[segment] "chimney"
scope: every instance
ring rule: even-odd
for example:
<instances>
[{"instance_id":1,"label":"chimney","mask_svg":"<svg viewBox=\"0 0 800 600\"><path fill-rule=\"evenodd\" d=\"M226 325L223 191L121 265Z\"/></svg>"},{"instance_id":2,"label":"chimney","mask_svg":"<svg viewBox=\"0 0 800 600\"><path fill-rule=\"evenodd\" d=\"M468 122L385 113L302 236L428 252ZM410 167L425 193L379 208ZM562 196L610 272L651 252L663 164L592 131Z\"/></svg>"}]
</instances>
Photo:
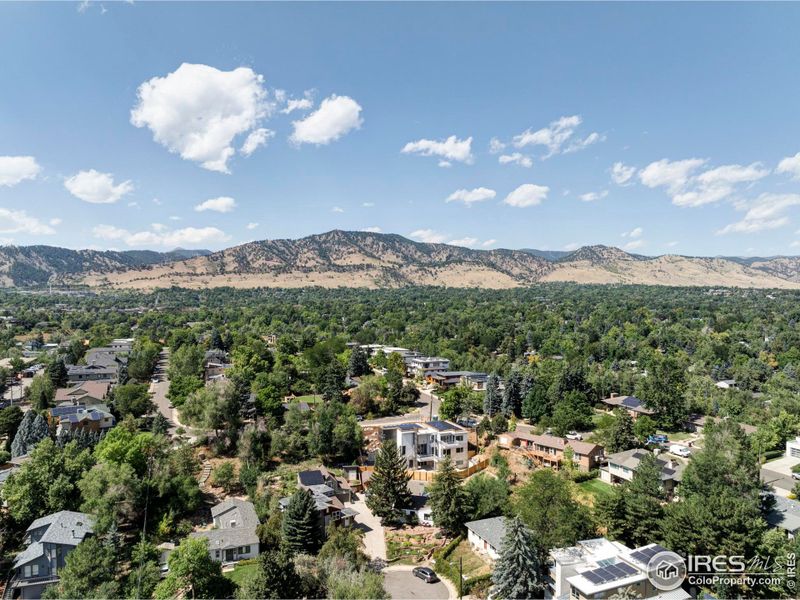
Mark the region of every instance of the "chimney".
<instances>
[{"instance_id":1,"label":"chimney","mask_svg":"<svg viewBox=\"0 0 800 600\"><path fill-rule=\"evenodd\" d=\"M611 398L615 398L619 395L615 392L612 392L610 395Z\"/></svg>"}]
</instances>

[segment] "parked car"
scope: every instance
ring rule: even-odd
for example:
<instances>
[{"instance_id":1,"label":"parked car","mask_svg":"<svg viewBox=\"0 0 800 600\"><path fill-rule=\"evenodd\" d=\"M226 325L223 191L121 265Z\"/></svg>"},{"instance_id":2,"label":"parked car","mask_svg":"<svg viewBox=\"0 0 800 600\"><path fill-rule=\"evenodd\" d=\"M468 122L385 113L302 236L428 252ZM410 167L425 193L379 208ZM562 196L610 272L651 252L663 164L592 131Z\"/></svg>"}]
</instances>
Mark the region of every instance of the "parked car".
<instances>
[{"instance_id":1,"label":"parked car","mask_svg":"<svg viewBox=\"0 0 800 600\"><path fill-rule=\"evenodd\" d=\"M796 480L800 480L800 472L794 472L793 470L792 474L792 478Z\"/></svg>"},{"instance_id":2,"label":"parked car","mask_svg":"<svg viewBox=\"0 0 800 600\"><path fill-rule=\"evenodd\" d=\"M667 435L659 434L655 434L657 435L652 435L648 436L647 444L658 445L666 444L669 440Z\"/></svg>"},{"instance_id":3,"label":"parked car","mask_svg":"<svg viewBox=\"0 0 800 600\"><path fill-rule=\"evenodd\" d=\"M433 570L427 567L416 567L412 570L412 574L417 577L428 583L435 583L439 581L438 577Z\"/></svg>"},{"instance_id":4,"label":"parked car","mask_svg":"<svg viewBox=\"0 0 800 600\"><path fill-rule=\"evenodd\" d=\"M669 452L678 456L687 458L691 456L691 452L688 447L681 445L674 444L669 447Z\"/></svg>"},{"instance_id":5,"label":"parked car","mask_svg":"<svg viewBox=\"0 0 800 600\"><path fill-rule=\"evenodd\" d=\"M476 419L468 418L462 418L457 420L457 424L463 426L461 427L473 428L477 427L478 423Z\"/></svg>"},{"instance_id":6,"label":"parked car","mask_svg":"<svg viewBox=\"0 0 800 600\"><path fill-rule=\"evenodd\" d=\"M582 440L583 436L579 433L575 431L571 431L566 434L566 438L572 440Z\"/></svg>"}]
</instances>

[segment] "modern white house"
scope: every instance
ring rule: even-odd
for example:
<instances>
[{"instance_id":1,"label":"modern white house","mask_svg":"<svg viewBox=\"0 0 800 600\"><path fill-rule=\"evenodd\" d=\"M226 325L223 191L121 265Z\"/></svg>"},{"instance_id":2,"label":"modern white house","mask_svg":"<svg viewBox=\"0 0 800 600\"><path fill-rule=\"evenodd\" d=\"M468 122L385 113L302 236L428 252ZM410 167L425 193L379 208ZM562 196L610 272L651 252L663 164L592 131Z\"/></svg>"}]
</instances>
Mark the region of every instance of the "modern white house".
<instances>
[{"instance_id":1,"label":"modern white house","mask_svg":"<svg viewBox=\"0 0 800 600\"><path fill-rule=\"evenodd\" d=\"M413 376L424 377L431 373L439 371L448 371L450 368L450 360L442 357L417 356L410 358L407 363L409 374Z\"/></svg>"},{"instance_id":2,"label":"modern white house","mask_svg":"<svg viewBox=\"0 0 800 600\"><path fill-rule=\"evenodd\" d=\"M449 456L454 466L459 470L468 467L468 431L462 427L449 421L431 421L424 423L406 423L384 426L383 431L384 437L394 440L401 454L406 460L409 469L430 470L435 470L442 459Z\"/></svg>"},{"instance_id":3,"label":"modern white house","mask_svg":"<svg viewBox=\"0 0 800 600\"><path fill-rule=\"evenodd\" d=\"M793 440L788 440L786 443L786 449L785 456L788 458L793 458L800 459L800 435Z\"/></svg>"},{"instance_id":4,"label":"modern white house","mask_svg":"<svg viewBox=\"0 0 800 600\"><path fill-rule=\"evenodd\" d=\"M580 541L573 547L555 549L550 552L550 567L546 583L548 596L552 598L568 598L572 600L587 600L612 597L624 591L641 599L684 600L692 597L680 588L667 592L657 589L650 580L647 573L648 564L652 557L667 550L657 544L649 544L636 549L631 549L623 544L603 538Z\"/></svg>"}]
</instances>

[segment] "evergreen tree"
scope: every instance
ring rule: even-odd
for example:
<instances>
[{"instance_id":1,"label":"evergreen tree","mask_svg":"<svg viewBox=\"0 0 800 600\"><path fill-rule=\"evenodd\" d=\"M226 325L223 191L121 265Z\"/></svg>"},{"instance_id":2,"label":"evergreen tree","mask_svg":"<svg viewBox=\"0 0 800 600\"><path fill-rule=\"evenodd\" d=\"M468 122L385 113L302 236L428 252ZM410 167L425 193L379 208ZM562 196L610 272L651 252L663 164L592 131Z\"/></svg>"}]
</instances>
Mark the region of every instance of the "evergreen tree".
<instances>
[{"instance_id":1,"label":"evergreen tree","mask_svg":"<svg viewBox=\"0 0 800 600\"><path fill-rule=\"evenodd\" d=\"M46 421L42 416L31 410L26 413L18 428L11 447L11 453L14 458L28 454L34 448L37 443L46 438L49 438L50 431Z\"/></svg>"},{"instance_id":2,"label":"evergreen tree","mask_svg":"<svg viewBox=\"0 0 800 600\"><path fill-rule=\"evenodd\" d=\"M455 469L449 456L446 456L441 463L432 483L428 490L433 519L437 526L442 528L447 533L454 536L460 532L467 518L469 509L466 494L461 484L461 480L456 474Z\"/></svg>"},{"instance_id":3,"label":"evergreen tree","mask_svg":"<svg viewBox=\"0 0 800 600\"><path fill-rule=\"evenodd\" d=\"M609 442L608 451L613 453L625 451L637 447L637 442L634 433L634 423L628 411L617 407L614 413L616 417L609 431Z\"/></svg>"},{"instance_id":4,"label":"evergreen tree","mask_svg":"<svg viewBox=\"0 0 800 600\"><path fill-rule=\"evenodd\" d=\"M492 572L493 594L497 598L508 600L539 598L543 596L544 588L541 578L541 565L538 557L537 546L537 541L532 533L518 516L505 518L505 533L500 554Z\"/></svg>"},{"instance_id":5,"label":"evergreen tree","mask_svg":"<svg viewBox=\"0 0 800 600\"><path fill-rule=\"evenodd\" d=\"M67 386L68 380L68 372L65 364L63 358L57 358L48 364L46 371L46 376L48 377L55 387L59 388Z\"/></svg>"},{"instance_id":6,"label":"evergreen tree","mask_svg":"<svg viewBox=\"0 0 800 600\"><path fill-rule=\"evenodd\" d=\"M164 435L168 432L169 426L169 421L162 413L158 412L153 419L151 426L151 433L158 435Z\"/></svg>"},{"instance_id":7,"label":"evergreen tree","mask_svg":"<svg viewBox=\"0 0 800 600\"><path fill-rule=\"evenodd\" d=\"M383 524L400 521L402 515L402 509L410 505L411 495L408 485L410 477L407 471L407 464L393 440L384 441L377 455L374 469L366 495L366 502L371 511L380 518Z\"/></svg>"},{"instance_id":8,"label":"evergreen tree","mask_svg":"<svg viewBox=\"0 0 800 600\"><path fill-rule=\"evenodd\" d=\"M352 349L348 365L348 372L350 376L359 377L372 373L368 360L367 352L359 346L357 346Z\"/></svg>"},{"instance_id":9,"label":"evergreen tree","mask_svg":"<svg viewBox=\"0 0 800 600\"><path fill-rule=\"evenodd\" d=\"M522 396L522 377L519 371L514 370L510 373L505 382L505 387L502 396L501 410L503 415L508 418L514 415L519 415L521 406Z\"/></svg>"},{"instance_id":10,"label":"evergreen tree","mask_svg":"<svg viewBox=\"0 0 800 600\"><path fill-rule=\"evenodd\" d=\"M628 536L625 541L633 547L645 545L654 539L658 539L664 513L663 504L666 500L661 481L661 468L653 454L647 453L640 462L630 482L625 485L625 502Z\"/></svg>"},{"instance_id":11,"label":"evergreen tree","mask_svg":"<svg viewBox=\"0 0 800 600\"><path fill-rule=\"evenodd\" d=\"M282 527L283 539L287 549L293 553L307 553L314 554L320 547L322 543L318 512L311 493L307 490L299 489L292 496L284 513Z\"/></svg>"},{"instance_id":12,"label":"evergreen tree","mask_svg":"<svg viewBox=\"0 0 800 600\"><path fill-rule=\"evenodd\" d=\"M484 401L484 413L490 417L499 412L501 408L502 398L500 393L498 376L494 373L491 373L487 379Z\"/></svg>"}]
</instances>

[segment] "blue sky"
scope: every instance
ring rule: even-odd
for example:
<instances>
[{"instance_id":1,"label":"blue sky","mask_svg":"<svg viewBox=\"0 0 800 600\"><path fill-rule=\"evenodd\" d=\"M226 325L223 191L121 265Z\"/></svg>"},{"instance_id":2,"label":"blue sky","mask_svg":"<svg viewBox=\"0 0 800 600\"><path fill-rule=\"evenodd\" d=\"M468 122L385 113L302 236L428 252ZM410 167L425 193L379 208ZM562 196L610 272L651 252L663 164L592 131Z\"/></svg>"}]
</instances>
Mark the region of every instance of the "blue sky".
<instances>
[{"instance_id":1,"label":"blue sky","mask_svg":"<svg viewBox=\"0 0 800 600\"><path fill-rule=\"evenodd\" d=\"M800 4L416 4L93 3L0 3L0 242L122 249L188 247L221 248L255 239L297 237L334 229L373 229L430 241L456 242L474 247L568 249L601 242L646 254L800 254L800 36Z\"/></svg>"}]
</instances>

